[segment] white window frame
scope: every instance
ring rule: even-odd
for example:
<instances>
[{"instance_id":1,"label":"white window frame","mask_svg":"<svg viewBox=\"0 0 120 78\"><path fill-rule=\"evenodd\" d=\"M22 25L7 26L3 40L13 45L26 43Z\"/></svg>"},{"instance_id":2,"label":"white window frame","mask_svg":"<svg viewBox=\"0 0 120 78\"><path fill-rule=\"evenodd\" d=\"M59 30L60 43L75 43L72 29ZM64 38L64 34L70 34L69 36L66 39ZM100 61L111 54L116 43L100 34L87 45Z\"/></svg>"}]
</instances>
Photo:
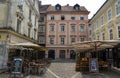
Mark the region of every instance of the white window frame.
<instances>
[{"instance_id":1,"label":"white window frame","mask_svg":"<svg viewBox=\"0 0 120 78\"><path fill-rule=\"evenodd\" d=\"M45 26L40 26L40 30L39 28L40 32L45 32Z\"/></svg>"},{"instance_id":2,"label":"white window frame","mask_svg":"<svg viewBox=\"0 0 120 78\"><path fill-rule=\"evenodd\" d=\"M71 25L71 32L75 32L75 25Z\"/></svg>"},{"instance_id":3,"label":"white window frame","mask_svg":"<svg viewBox=\"0 0 120 78\"><path fill-rule=\"evenodd\" d=\"M103 30L102 35L102 40L105 40L105 32ZM104 33L104 37L103 35Z\"/></svg>"},{"instance_id":4,"label":"white window frame","mask_svg":"<svg viewBox=\"0 0 120 78\"><path fill-rule=\"evenodd\" d=\"M71 16L71 20L74 20L76 19L75 16ZM73 18L74 18L75 19L73 19Z\"/></svg>"},{"instance_id":5,"label":"white window frame","mask_svg":"<svg viewBox=\"0 0 120 78\"><path fill-rule=\"evenodd\" d=\"M18 0L18 6L22 6L23 4L23 0Z\"/></svg>"},{"instance_id":6,"label":"white window frame","mask_svg":"<svg viewBox=\"0 0 120 78\"><path fill-rule=\"evenodd\" d=\"M80 32L85 32L85 24L81 24L83 25L80 25ZM83 30L82 28L83 26Z\"/></svg>"},{"instance_id":7,"label":"white window frame","mask_svg":"<svg viewBox=\"0 0 120 78\"><path fill-rule=\"evenodd\" d=\"M95 23L95 28L98 29L98 19Z\"/></svg>"},{"instance_id":8,"label":"white window frame","mask_svg":"<svg viewBox=\"0 0 120 78\"><path fill-rule=\"evenodd\" d=\"M118 29L119 26L120 28L120 23L117 24L117 38L120 39L120 32L119 34L120 29Z\"/></svg>"},{"instance_id":9,"label":"white window frame","mask_svg":"<svg viewBox=\"0 0 120 78\"><path fill-rule=\"evenodd\" d=\"M65 37L60 37L60 44L64 45L65 43Z\"/></svg>"},{"instance_id":10,"label":"white window frame","mask_svg":"<svg viewBox=\"0 0 120 78\"><path fill-rule=\"evenodd\" d=\"M65 31L65 26L63 25L60 26L60 31L63 32Z\"/></svg>"},{"instance_id":11,"label":"white window frame","mask_svg":"<svg viewBox=\"0 0 120 78\"><path fill-rule=\"evenodd\" d=\"M104 23L104 16L102 15L100 19L101 21L101 25L105 24Z\"/></svg>"},{"instance_id":12,"label":"white window frame","mask_svg":"<svg viewBox=\"0 0 120 78\"><path fill-rule=\"evenodd\" d=\"M39 43L41 44L45 44L45 37L39 37Z\"/></svg>"},{"instance_id":13,"label":"white window frame","mask_svg":"<svg viewBox=\"0 0 120 78\"><path fill-rule=\"evenodd\" d=\"M80 20L83 20L81 21L85 20L85 19L84 15L80 15ZM81 19L82 16L83 19Z\"/></svg>"},{"instance_id":14,"label":"white window frame","mask_svg":"<svg viewBox=\"0 0 120 78\"><path fill-rule=\"evenodd\" d=\"M75 37L71 37L71 43L74 43L76 41Z\"/></svg>"},{"instance_id":15,"label":"white window frame","mask_svg":"<svg viewBox=\"0 0 120 78\"><path fill-rule=\"evenodd\" d=\"M110 28L109 29L109 40L113 40L114 38L113 28L112 27ZM110 39L111 36L110 35L111 35L110 30L112 30L113 39Z\"/></svg>"},{"instance_id":16,"label":"white window frame","mask_svg":"<svg viewBox=\"0 0 120 78\"><path fill-rule=\"evenodd\" d=\"M55 16L54 15L50 15L50 20L55 20Z\"/></svg>"},{"instance_id":17,"label":"white window frame","mask_svg":"<svg viewBox=\"0 0 120 78\"><path fill-rule=\"evenodd\" d=\"M111 21L112 20L112 8L109 8L107 12L107 17L108 21ZM110 14L111 16L109 16L109 12Z\"/></svg>"},{"instance_id":18,"label":"white window frame","mask_svg":"<svg viewBox=\"0 0 120 78\"><path fill-rule=\"evenodd\" d=\"M50 37L49 39L49 43L52 44L54 44L54 37Z\"/></svg>"},{"instance_id":19,"label":"white window frame","mask_svg":"<svg viewBox=\"0 0 120 78\"><path fill-rule=\"evenodd\" d=\"M100 40L100 34L97 33L96 36L96 40Z\"/></svg>"},{"instance_id":20,"label":"white window frame","mask_svg":"<svg viewBox=\"0 0 120 78\"><path fill-rule=\"evenodd\" d=\"M80 37L80 42L84 42L85 41L85 37Z\"/></svg>"},{"instance_id":21,"label":"white window frame","mask_svg":"<svg viewBox=\"0 0 120 78\"><path fill-rule=\"evenodd\" d=\"M120 15L120 12L117 14L117 7L116 7L120 1L119 0L116 0L116 3L115 3L115 14L116 14L116 16L119 16ZM119 8L120 8L120 4L119 4ZM120 11L120 10L119 11Z\"/></svg>"},{"instance_id":22,"label":"white window frame","mask_svg":"<svg viewBox=\"0 0 120 78\"><path fill-rule=\"evenodd\" d=\"M54 25L50 25L50 31L54 31L55 30Z\"/></svg>"}]
</instances>

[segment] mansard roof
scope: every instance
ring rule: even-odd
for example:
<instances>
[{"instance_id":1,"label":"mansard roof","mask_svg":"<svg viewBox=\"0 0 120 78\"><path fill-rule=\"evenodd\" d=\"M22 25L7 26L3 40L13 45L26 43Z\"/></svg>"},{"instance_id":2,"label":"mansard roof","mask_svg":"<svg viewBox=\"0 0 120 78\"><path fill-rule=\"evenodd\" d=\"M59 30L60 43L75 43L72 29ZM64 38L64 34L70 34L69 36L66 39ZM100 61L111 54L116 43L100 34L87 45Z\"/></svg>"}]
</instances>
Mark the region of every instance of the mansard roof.
<instances>
[{"instance_id":1,"label":"mansard roof","mask_svg":"<svg viewBox=\"0 0 120 78\"><path fill-rule=\"evenodd\" d=\"M69 12L74 11L77 11L73 8L75 7L73 6L65 5L67 6L61 6L61 11L60 9L61 13L63 11ZM47 12L52 11L57 11L55 7L57 6L49 6L47 10ZM79 11L84 12L90 12L83 6L79 6L80 9ZM77 4L74 6L78 6Z\"/></svg>"},{"instance_id":2,"label":"mansard roof","mask_svg":"<svg viewBox=\"0 0 120 78\"><path fill-rule=\"evenodd\" d=\"M43 5L39 6L39 12L46 12L48 8L50 5Z\"/></svg>"}]
</instances>

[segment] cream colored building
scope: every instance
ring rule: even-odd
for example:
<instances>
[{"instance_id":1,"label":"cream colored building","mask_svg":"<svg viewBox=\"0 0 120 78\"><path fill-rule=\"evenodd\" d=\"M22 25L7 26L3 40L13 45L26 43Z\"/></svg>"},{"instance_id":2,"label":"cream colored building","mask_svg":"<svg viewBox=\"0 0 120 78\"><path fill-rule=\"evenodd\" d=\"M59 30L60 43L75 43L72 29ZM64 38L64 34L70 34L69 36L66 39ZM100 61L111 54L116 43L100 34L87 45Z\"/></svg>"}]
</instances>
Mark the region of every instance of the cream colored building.
<instances>
[{"instance_id":1,"label":"cream colored building","mask_svg":"<svg viewBox=\"0 0 120 78\"><path fill-rule=\"evenodd\" d=\"M1 42L12 43L29 42L31 42L36 43L37 41L38 25L39 13L38 0L1 0L0 3L0 40ZM2 58L5 59L5 64L7 61L7 54ZM0 66L2 63L3 62L0 62ZM0 55L0 57L2 56L4 55ZM2 59L1 57L0 61Z\"/></svg>"},{"instance_id":2,"label":"cream colored building","mask_svg":"<svg viewBox=\"0 0 120 78\"><path fill-rule=\"evenodd\" d=\"M79 6L81 5L77 4L73 6L71 6L68 4L64 6L62 6L59 4L58 4L54 6L49 6L47 10L47 16L46 20L47 18L46 29L46 46L48 49L48 51L46 53L46 57L56 59L75 59L75 54L74 50L71 45L72 43L80 41L84 41L88 40L88 17L89 11L83 6Z\"/></svg>"},{"instance_id":3,"label":"cream colored building","mask_svg":"<svg viewBox=\"0 0 120 78\"><path fill-rule=\"evenodd\" d=\"M119 40L120 38L120 29L119 31L120 21L119 23L120 19L120 0L107 0L103 5L92 18L89 23L90 25L90 34L91 32L90 37L90 39L95 40Z\"/></svg>"},{"instance_id":4,"label":"cream colored building","mask_svg":"<svg viewBox=\"0 0 120 78\"><path fill-rule=\"evenodd\" d=\"M120 0L106 0L106 1L100 8L96 13L91 19L89 22L90 26L89 24L89 39L92 40L120 40ZM108 58L108 60L113 58L113 66L119 68L120 68L120 52L119 47L120 45L117 46L112 49L109 49L109 51L105 53L108 53L108 57L106 57L107 60Z\"/></svg>"}]
</instances>

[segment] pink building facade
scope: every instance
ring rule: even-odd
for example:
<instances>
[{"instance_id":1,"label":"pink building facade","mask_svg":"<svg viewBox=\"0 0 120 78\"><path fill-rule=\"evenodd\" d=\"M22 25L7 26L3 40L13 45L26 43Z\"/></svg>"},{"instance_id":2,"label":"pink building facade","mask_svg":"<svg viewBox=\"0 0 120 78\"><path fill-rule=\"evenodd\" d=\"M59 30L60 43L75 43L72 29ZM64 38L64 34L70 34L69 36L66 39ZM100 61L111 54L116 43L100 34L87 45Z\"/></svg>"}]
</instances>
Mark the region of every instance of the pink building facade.
<instances>
[{"instance_id":1,"label":"pink building facade","mask_svg":"<svg viewBox=\"0 0 120 78\"><path fill-rule=\"evenodd\" d=\"M71 45L72 43L85 41L88 40L88 17L89 11L83 6L81 6L77 4L73 6L65 5L67 6L62 6L58 4L54 6L49 6L49 8L47 10L47 15L46 20L47 18L46 29L46 46L48 49L48 51L46 51L46 56L47 58L58 59L75 59L75 56L76 54L74 50Z\"/></svg>"}]
</instances>

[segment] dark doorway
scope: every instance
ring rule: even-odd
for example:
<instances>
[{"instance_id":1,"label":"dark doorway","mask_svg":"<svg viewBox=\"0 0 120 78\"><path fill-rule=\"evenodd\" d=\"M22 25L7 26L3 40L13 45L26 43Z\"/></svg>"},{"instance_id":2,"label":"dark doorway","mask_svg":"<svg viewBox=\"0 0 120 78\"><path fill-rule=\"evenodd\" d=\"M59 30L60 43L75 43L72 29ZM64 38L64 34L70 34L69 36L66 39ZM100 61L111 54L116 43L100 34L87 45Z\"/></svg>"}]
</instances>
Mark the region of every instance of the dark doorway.
<instances>
[{"instance_id":1,"label":"dark doorway","mask_svg":"<svg viewBox=\"0 0 120 78\"><path fill-rule=\"evenodd\" d=\"M56 59L55 58L55 50L49 50L48 53L48 58Z\"/></svg>"},{"instance_id":2,"label":"dark doorway","mask_svg":"<svg viewBox=\"0 0 120 78\"><path fill-rule=\"evenodd\" d=\"M59 56L61 59L65 59L65 50L60 50L60 52Z\"/></svg>"},{"instance_id":3,"label":"dark doorway","mask_svg":"<svg viewBox=\"0 0 120 78\"><path fill-rule=\"evenodd\" d=\"M74 50L70 50L70 59L75 59L76 53L75 54Z\"/></svg>"},{"instance_id":4,"label":"dark doorway","mask_svg":"<svg viewBox=\"0 0 120 78\"><path fill-rule=\"evenodd\" d=\"M42 59L45 58L45 52L44 51L40 51L39 53L38 51L38 59Z\"/></svg>"}]
</instances>

